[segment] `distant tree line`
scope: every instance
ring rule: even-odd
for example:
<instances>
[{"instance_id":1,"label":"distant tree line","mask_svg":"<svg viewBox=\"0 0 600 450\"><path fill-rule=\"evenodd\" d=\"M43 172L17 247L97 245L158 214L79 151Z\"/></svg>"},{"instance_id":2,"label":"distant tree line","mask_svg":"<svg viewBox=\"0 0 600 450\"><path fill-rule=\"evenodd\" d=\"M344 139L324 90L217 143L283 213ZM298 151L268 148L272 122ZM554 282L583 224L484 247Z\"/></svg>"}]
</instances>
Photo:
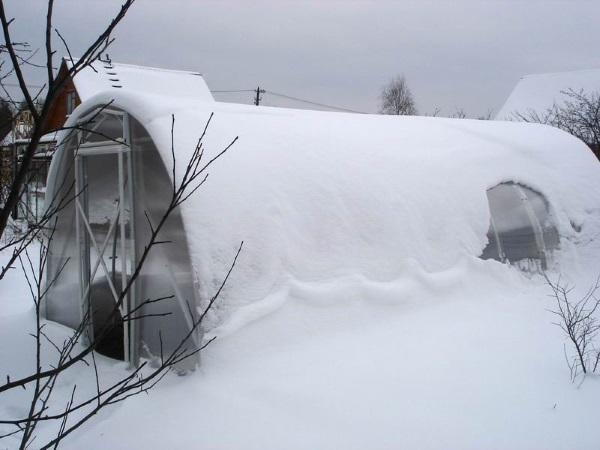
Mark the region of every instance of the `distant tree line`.
<instances>
[{"instance_id":1,"label":"distant tree line","mask_svg":"<svg viewBox=\"0 0 600 450\"><path fill-rule=\"evenodd\" d=\"M413 94L409 87L405 76L403 74L394 77L382 88L380 96L380 106L379 113L388 115L418 115L418 112ZM454 112L447 117L463 119L468 118L466 111L462 108L456 108ZM490 120L492 117L492 111L490 110L485 114L475 117L477 120ZM441 116L441 108L436 108L431 112L422 115L436 117Z\"/></svg>"}]
</instances>

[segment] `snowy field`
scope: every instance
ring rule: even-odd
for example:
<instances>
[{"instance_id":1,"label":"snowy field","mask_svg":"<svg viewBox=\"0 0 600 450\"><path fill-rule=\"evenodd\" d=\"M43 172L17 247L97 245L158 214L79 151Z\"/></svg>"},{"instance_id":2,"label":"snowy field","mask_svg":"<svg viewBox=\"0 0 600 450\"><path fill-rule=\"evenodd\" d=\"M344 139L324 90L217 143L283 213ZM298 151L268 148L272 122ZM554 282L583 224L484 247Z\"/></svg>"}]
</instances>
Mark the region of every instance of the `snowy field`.
<instances>
[{"instance_id":1,"label":"snowy field","mask_svg":"<svg viewBox=\"0 0 600 450\"><path fill-rule=\"evenodd\" d=\"M291 279L284 290L275 292L260 304L242 308L227 325L212 331L220 337L203 353L202 368L184 378L172 374L150 393L105 410L65 442L62 449L189 449L596 449L600 447L600 378L590 376L582 383L571 384L563 353L564 340L548 309L554 306L541 276L526 277L514 268L469 257L446 271L428 273L416 266L408 269L401 278L384 282L348 277L321 283L305 283ZM24 281L16 270L1 284L0 333L0 376L24 374L33 369L32 339L26 335L33 326L33 313ZM57 390L58 405L65 405L73 382L81 394L94 391L93 371L81 365L65 376ZM15 417L26 413L28 393L21 390L0 397L0 417ZM102 382L107 383L126 374L126 365L100 357ZM597 265L578 264L577 275L566 274L582 290L593 281ZM55 337L68 330L49 322L48 331ZM600 249L587 246L590 262ZM39 439L50 436L51 429L41 428ZM12 448L16 441L4 440L0 448Z\"/></svg>"}]
</instances>

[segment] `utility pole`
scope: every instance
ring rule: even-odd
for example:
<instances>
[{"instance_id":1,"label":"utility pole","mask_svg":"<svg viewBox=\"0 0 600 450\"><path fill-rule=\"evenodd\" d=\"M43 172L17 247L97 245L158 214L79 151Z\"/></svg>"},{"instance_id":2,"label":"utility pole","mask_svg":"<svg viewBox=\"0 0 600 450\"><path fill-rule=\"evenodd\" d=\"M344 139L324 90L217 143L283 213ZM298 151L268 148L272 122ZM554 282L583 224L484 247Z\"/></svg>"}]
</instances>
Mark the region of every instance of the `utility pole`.
<instances>
[{"instance_id":1,"label":"utility pole","mask_svg":"<svg viewBox=\"0 0 600 450\"><path fill-rule=\"evenodd\" d=\"M254 104L257 106L261 105L260 104L261 99L260 94L264 94L265 92L265 90L264 89L260 89L258 86L255 92L257 94L255 95Z\"/></svg>"}]
</instances>

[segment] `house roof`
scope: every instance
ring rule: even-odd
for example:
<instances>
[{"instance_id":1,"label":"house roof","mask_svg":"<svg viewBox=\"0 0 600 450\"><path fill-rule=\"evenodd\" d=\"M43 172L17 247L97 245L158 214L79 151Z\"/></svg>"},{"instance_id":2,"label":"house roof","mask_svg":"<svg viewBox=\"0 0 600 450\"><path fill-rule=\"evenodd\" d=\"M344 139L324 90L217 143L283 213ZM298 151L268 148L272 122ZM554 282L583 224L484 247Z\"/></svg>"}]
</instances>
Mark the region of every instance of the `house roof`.
<instances>
[{"instance_id":1,"label":"house roof","mask_svg":"<svg viewBox=\"0 0 600 450\"><path fill-rule=\"evenodd\" d=\"M600 91L600 68L584 70L526 75L521 78L496 116L496 120L508 120L515 119L515 113L527 114L532 113L542 115L556 103L560 103L565 100L565 95L560 92L571 89L575 91L594 92Z\"/></svg>"},{"instance_id":2,"label":"house roof","mask_svg":"<svg viewBox=\"0 0 600 450\"><path fill-rule=\"evenodd\" d=\"M116 92L124 90L132 92L151 94L167 94L173 97L181 97L204 101L213 101L213 98L201 74L196 72L172 70L118 63L101 60L96 60L89 66L77 73L73 80L79 96L82 102L101 92L111 91ZM70 59L64 58L65 64L72 66Z\"/></svg>"},{"instance_id":3,"label":"house roof","mask_svg":"<svg viewBox=\"0 0 600 450\"><path fill-rule=\"evenodd\" d=\"M14 144L26 144L31 140L28 138L14 138L11 130L0 142L0 147L10 146ZM57 132L54 131L49 133L45 134L41 137L39 142L42 144L56 142Z\"/></svg>"}]
</instances>

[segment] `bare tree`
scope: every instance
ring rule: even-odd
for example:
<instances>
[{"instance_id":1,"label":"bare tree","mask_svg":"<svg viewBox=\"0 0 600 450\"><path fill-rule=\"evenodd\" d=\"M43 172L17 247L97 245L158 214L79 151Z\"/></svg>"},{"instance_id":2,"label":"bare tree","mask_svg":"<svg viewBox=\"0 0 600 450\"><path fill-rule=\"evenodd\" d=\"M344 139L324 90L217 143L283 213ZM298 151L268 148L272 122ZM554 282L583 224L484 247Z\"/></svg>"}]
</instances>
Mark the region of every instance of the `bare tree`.
<instances>
[{"instance_id":1,"label":"bare tree","mask_svg":"<svg viewBox=\"0 0 600 450\"><path fill-rule=\"evenodd\" d=\"M425 114L425 116L434 117L445 117L461 119L469 119L468 115L464 108L460 107L456 107L453 113L448 116L442 114L441 108L435 107L433 111L430 113ZM479 120L491 120L492 116L492 110L489 110L484 114L474 117L474 119Z\"/></svg>"},{"instance_id":2,"label":"bare tree","mask_svg":"<svg viewBox=\"0 0 600 450\"><path fill-rule=\"evenodd\" d=\"M417 112L412 93L409 88L404 75L393 78L382 90L381 95L381 106L380 111L382 114L395 115L416 115Z\"/></svg>"},{"instance_id":3,"label":"bare tree","mask_svg":"<svg viewBox=\"0 0 600 450\"><path fill-rule=\"evenodd\" d=\"M454 112L450 117L452 118L465 119L467 118L467 114L463 107L459 108L457 107Z\"/></svg>"},{"instance_id":4,"label":"bare tree","mask_svg":"<svg viewBox=\"0 0 600 450\"><path fill-rule=\"evenodd\" d=\"M569 89L560 93L566 97L564 101L560 103L555 103L544 111L540 112L531 109L523 112L517 111L512 115L515 120L537 123L547 124L561 129L571 134L586 143L592 150L596 156L600 159L600 92L586 92L582 90L577 91Z\"/></svg>"},{"instance_id":5,"label":"bare tree","mask_svg":"<svg viewBox=\"0 0 600 450\"><path fill-rule=\"evenodd\" d=\"M152 367L147 360L122 378L108 385L104 384L94 354L96 348L110 329L111 318L117 315L140 273L153 248L167 243L160 239L161 231L171 214L207 181L207 169L235 143L237 137L211 160L203 162L203 139L210 122L210 117L178 185L174 181L171 199L158 223L147 222L151 235L131 275L114 306L109 318L94 337L85 336L92 319L87 311L81 322L63 342L56 342L46 332L40 309L49 289L65 266L65 262L54 279L43 282L48 256L48 249L54 237L56 222L53 227L46 227L46 235L36 255L32 255L27 245L20 254L18 260L28 283L35 308L36 327L33 336L35 340L35 371L30 375L13 379L9 375L0 389L0 396L16 389L27 389L32 393L28 413L22 417L10 418L0 418L0 425L14 428L0 435L0 439L17 435L20 439L20 448L26 448L36 437L35 432L40 424L55 423L56 436L38 448L56 448L61 441L97 414L100 410L150 390L181 362L203 350L212 340L207 341L198 348L193 343L193 336L202 324L203 320L218 298L234 268L243 243L239 247L220 285L198 318L192 312L192 305L188 305L191 327L175 348L167 353L161 351ZM89 367L91 376L95 377L96 391L90 394L78 395L76 383L72 385L72 392L66 406L52 396L57 383L69 369L82 364ZM143 312L145 305L173 301L174 295L157 298L148 298L122 316L122 321L134 321L150 316ZM43 345L56 351L51 363L42 364ZM175 167L175 155L173 151L173 167ZM161 312L161 317L170 314Z\"/></svg>"},{"instance_id":6,"label":"bare tree","mask_svg":"<svg viewBox=\"0 0 600 450\"><path fill-rule=\"evenodd\" d=\"M431 112L425 114L425 116L432 117L440 117L441 111L442 111L441 108L436 106Z\"/></svg>"},{"instance_id":7,"label":"bare tree","mask_svg":"<svg viewBox=\"0 0 600 450\"><path fill-rule=\"evenodd\" d=\"M477 120L492 120L493 111L492 109L488 109L485 113L477 116Z\"/></svg>"},{"instance_id":8,"label":"bare tree","mask_svg":"<svg viewBox=\"0 0 600 450\"><path fill-rule=\"evenodd\" d=\"M10 213L18 202L37 147L41 137L46 130L51 106L62 90L67 80L92 64L113 42L112 33L133 4L135 0L127 0L122 4L120 9L103 31L89 46L77 61L71 60L71 66L57 78L55 72L54 58L55 52L52 37L54 32L65 47L66 52L70 55L70 50L59 31L52 25L54 0L48 0L45 31L45 64L37 64L32 61L37 52L31 52L29 43L15 42L12 38L10 28L15 20L7 17L4 1L0 0L0 22L2 26L4 44L0 45L0 56L8 55L9 68L0 75L2 81L10 77L15 77L18 84L26 106L32 116L34 124L31 137L13 181L7 198L0 212L0 238L4 234ZM27 65L45 69L47 79L45 85L35 93L31 91L26 80L24 69ZM43 104L38 109L36 101L45 89L46 95ZM5 63L3 59L0 69L4 69Z\"/></svg>"},{"instance_id":9,"label":"bare tree","mask_svg":"<svg viewBox=\"0 0 600 450\"><path fill-rule=\"evenodd\" d=\"M9 263L0 269L0 279L17 264L21 267L29 286L35 314L35 328L32 334L35 344L33 373L14 377L9 374L0 386L0 397L11 392L24 390L29 396L28 412L21 417L0 417L0 439L18 439L20 449L28 448L37 437L36 432L41 424L54 425L55 435L46 442L36 441L36 448L56 448L70 434L91 419L102 409L149 390L180 363L201 351L212 341L196 346L192 340L207 313L217 300L236 263L243 244L232 257L232 263L221 284L199 316L192 313L192 305L188 305L191 326L179 343L169 352L160 352L153 364L145 361L115 382L106 384L96 363L95 352L98 344L109 331L111 319L117 317L147 258L157 245L168 245L161 237L163 226L171 215L206 182L209 167L232 147L236 137L211 159L205 162L203 140L213 115L208 119L183 173L177 176L174 146L172 154L172 187L171 198L158 222L151 222L147 215L150 237L116 300L108 318L93 337L85 333L92 319L88 310L79 324L63 341L57 342L47 333L41 307L49 290L69 261L64 262L52 279L47 279L45 272L48 259L48 249L54 238L57 225L57 215L71 202L75 201L82 192L77 192L74 185L64 186L54 198L46 199L48 206L46 212L22 234L9 237L0 247L0 251L10 251ZM0 239L7 231L10 212L21 198L23 186L30 176L30 167L42 134L47 130L50 108L68 79L92 64L113 41L110 35L135 1L126 0L106 28L91 44L78 60L71 59L70 69L56 76L52 38L54 32L70 56L66 42L52 24L54 0L48 0L45 33L45 64L37 64L33 58L37 52L30 49L28 43L12 41L10 27L14 20L7 17L3 0L0 0L0 22L3 28L4 44L0 46L0 58L8 57L8 64L3 59L0 63L0 88L4 88L4 80L11 76L16 78L27 109L33 117L33 128L31 136L0 212ZM95 393L78 393L77 384L72 384L70 399L65 404L53 394L57 385L72 368L82 365L88 367L97 387ZM31 92L25 78L24 67L29 65L44 70L47 76L45 88L46 96L39 108L35 104L42 91ZM172 296L146 299L123 316L122 321L135 321L146 317L144 306L159 302L170 302ZM91 132L96 114L82 123L63 129L70 135L82 131ZM175 134L175 119L173 115L171 135ZM53 350L54 356L50 357L45 349ZM12 104L19 103L9 97Z\"/></svg>"},{"instance_id":10,"label":"bare tree","mask_svg":"<svg viewBox=\"0 0 600 450\"><path fill-rule=\"evenodd\" d=\"M552 296L555 300L555 309L550 311L559 319L554 325L558 325L567 337L571 345L571 353L565 348L565 356L573 382L581 372L584 376L590 373L595 373L600 367L600 349L596 341L600 328L600 322L596 316L600 306L600 300L596 295L600 287L600 278L596 279L595 283L580 299L574 300L569 296L573 293L573 288L559 279L554 283L545 275L547 283L552 290Z\"/></svg>"}]
</instances>

